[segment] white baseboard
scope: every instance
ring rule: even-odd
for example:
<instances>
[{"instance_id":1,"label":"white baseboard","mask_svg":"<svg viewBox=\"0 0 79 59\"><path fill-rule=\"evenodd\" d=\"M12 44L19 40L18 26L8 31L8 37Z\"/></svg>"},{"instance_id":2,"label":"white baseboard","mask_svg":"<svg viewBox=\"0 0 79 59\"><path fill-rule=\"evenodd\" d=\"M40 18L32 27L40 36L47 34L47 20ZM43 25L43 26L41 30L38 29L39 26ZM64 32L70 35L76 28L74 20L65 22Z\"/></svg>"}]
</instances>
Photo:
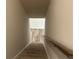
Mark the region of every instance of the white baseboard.
<instances>
[{"instance_id":1,"label":"white baseboard","mask_svg":"<svg viewBox=\"0 0 79 59\"><path fill-rule=\"evenodd\" d=\"M12 58L15 59L27 48L31 43L32 42L29 43L18 53Z\"/></svg>"}]
</instances>

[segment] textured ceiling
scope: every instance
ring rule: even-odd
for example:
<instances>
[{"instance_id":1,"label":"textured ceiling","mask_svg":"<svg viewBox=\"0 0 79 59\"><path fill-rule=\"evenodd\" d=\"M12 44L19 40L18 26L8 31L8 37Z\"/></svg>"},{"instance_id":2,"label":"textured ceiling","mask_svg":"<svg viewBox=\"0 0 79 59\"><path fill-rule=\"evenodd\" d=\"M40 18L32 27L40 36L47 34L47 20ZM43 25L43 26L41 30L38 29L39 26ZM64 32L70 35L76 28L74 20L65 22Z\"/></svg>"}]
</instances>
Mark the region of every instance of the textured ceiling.
<instances>
[{"instance_id":1,"label":"textured ceiling","mask_svg":"<svg viewBox=\"0 0 79 59\"><path fill-rule=\"evenodd\" d=\"M49 2L51 0L22 0L23 4L27 14L30 16L45 16L46 12L48 8Z\"/></svg>"}]
</instances>

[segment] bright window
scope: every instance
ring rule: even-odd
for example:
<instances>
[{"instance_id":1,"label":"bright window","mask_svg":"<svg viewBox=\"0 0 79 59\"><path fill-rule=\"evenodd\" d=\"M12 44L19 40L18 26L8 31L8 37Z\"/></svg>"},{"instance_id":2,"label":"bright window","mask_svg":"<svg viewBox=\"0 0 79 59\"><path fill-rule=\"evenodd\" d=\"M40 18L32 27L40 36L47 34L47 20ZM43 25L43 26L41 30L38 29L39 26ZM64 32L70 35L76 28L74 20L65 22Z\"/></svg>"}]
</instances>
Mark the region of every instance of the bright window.
<instances>
[{"instance_id":1,"label":"bright window","mask_svg":"<svg viewBox=\"0 0 79 59\"><path fill-rule=\"evenodd\" d=\"M29 18L29 22L30 28L35 29L45 29L45 18Z\"/></svg>"}]
</instances>

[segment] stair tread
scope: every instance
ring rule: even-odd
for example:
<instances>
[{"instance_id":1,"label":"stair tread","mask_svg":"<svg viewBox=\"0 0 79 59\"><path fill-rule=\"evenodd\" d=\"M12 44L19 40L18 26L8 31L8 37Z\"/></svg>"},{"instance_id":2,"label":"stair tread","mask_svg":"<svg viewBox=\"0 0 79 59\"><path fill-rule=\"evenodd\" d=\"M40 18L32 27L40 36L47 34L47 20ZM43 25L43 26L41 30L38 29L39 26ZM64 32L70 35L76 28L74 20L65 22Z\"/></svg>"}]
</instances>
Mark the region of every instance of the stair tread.
<instances>
[{"instance_id":1,"label":"stair tread","mask_svg":"<svg viewBox=\"0 0 79 59\"><path fill-rule=\"evenodd\" d=\"M32 44L28 46L20 55L20 59L47 59L47 55L45 50L42 44Z\"/></svg>"}]
</instances>

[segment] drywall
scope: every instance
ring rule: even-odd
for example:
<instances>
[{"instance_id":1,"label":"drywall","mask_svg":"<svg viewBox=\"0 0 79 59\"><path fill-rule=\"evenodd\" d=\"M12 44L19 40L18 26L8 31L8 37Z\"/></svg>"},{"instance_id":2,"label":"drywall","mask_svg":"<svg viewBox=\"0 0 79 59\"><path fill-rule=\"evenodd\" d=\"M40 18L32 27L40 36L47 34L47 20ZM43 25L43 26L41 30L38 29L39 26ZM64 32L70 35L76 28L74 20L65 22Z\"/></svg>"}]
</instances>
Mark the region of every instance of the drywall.
<instances>
[{"instance_id":1,"label":"drywall","mask_svg":"<svg viewBox=\"0 0 79 59\"><path fill-rule=\"evenodd\" d=\"M73 28L72 29L73 25L73 23L72 25L73 21L72 17L73 18L72 14L73 16L72 12L72 8L73 4L72 6L72 0L51 0L50 3L47 14L46 19L46 36L50 37L51 38L64 46L71 50L73 50L73 32L72 34Z\"/></svg>"},{"instance_id":2,"label":"drywall","mask_svg":"<svg viewBox=\"0 0 79 59\"><path fill-rule=\"evenodd\" d=\"M24 31L25 37L27 44L30 43L30 34L29 23L29 19L30 18L26 17L25 22Z\"/></svg>"},{"instance_id":3,"label":"drywall","mask_svg":"<svg viewBox=\"0 0 79 59\"><path fill-rule=\"evenodd\" d=\"M7 25L6 23L6 34L7 32L6 37L6 44L7 42L6 46L7 44L6 49L6 56L7 54L6 58L8 59L12 59L17 53L21 51L21 49L23 49L27 43L27 40L25 39L25 35L24 31L28 31L24 28L29 28L27 27L27 23L25 21L26 17L25 19L26 15L25 10L24 9L20 2L20 0L7 0L6 3L7 1L6 11L7 9L6 13L7 11L7 17L6 15L7 20L6 21ZM26 23L26 27L25 26ZM27 21L28 21L28 20L27 19Z\"/></svg>"},{"instance_id":4,"label":"drywall","mask_svg":"<svg viewBox=\"0 0 79 59\"><path fill-rule=\"evenodd\" d=\"M45 17L46 13L49 3L50 0L22 0L24 6L28 15L31 17Z\"/></svg>"}]
</instances>

